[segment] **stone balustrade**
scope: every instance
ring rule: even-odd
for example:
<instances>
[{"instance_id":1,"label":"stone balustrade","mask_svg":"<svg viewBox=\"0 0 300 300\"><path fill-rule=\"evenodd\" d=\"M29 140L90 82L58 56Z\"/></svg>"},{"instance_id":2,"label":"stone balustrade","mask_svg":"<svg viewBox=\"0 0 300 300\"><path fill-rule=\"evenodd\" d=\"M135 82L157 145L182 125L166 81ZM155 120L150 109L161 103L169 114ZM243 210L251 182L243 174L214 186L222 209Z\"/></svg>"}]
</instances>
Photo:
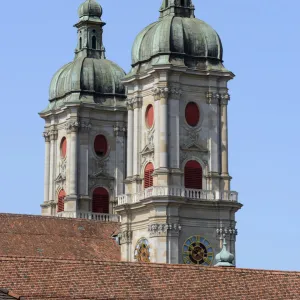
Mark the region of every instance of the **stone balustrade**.
<instances>
[{"instance_id":1,"label":"stone balustrade","mask_svg":"<svg viewBox=\"0 0 300 300\"><path fill-rule=\"evenodd\" d=\"M66 212L61 212L57 213L56 217L71 218L75 218L92 220L104 222L121 222L121 217L118 215L101 213L83 212L70 212L64 211Z\"/></svg>"},{"instance_id":2,"label":"stone balustrade","mask_svg":"<svg viewBox=\"0 0 300 300\"><path fill-rule=\"evenodd\" d=\"M130 194L122 195L118 196L118 205L131 204L136 203L144 199L155 197L177 197L186 198L194 200L213 201L227 201L238 202L238 193L233 191L225 191L221 192L208 190L188 189L180 187L175 187L169 186L163 187L160 186L156 187L151 187L141 192L132 195Z\"/></svg>"}]
</instances>

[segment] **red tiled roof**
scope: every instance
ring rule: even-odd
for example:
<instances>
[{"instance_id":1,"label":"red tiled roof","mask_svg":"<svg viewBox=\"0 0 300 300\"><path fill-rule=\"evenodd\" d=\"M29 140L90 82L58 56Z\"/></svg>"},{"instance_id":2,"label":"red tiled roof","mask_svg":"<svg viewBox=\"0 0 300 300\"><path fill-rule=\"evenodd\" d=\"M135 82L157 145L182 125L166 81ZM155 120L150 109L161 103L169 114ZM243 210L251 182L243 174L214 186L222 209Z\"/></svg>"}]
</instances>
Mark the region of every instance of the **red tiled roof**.
<instances>
[{"instance_id":1,"label":"red tiled roof","mask_svg":"<svg viewBox=\"0 0 300 300\"><path fill-rule=\"evenodd\" d=\"M0 256L20 256L58 258L87 259L91 259L114 261L120 261L120 248L115 241L111 237L113 233L119 230L119 223L105 223L97 221L36 216L4 214L0 214Z\"/></svg>"},{"instance_id":2,"label":"red tiled roof","mask_svg":"<svg viewBox=\"0 0 300 300\"><path fill-rule=\"evenodd\" d=\"M148 264L114 262L92 261L59 260L40 258L18 258L0 257L0 286L13 290L29 299L140 299L179 299L242 300L284 300L300 300L300 273L243 269L205 267L185 265Z\"/></svg>"}]
</instances>

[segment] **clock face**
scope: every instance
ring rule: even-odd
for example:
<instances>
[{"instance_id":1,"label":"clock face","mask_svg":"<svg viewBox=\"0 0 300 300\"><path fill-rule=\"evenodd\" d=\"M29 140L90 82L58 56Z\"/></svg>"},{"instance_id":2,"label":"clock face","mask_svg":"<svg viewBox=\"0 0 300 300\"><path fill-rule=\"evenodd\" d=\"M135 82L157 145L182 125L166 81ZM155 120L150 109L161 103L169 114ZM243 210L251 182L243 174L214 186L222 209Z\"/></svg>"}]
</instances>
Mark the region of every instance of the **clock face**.
<instances>
[{"instance_id":1,"label":"clock face","mask_svg":"<svg viewBox=\"0 0 300 300\"><path fill-rule=\"evenodd\" d=\"M150 248L148 240L144 238L141 238L137 243L135 248L134 257L138 262L145 263L149 263L150 261Z\"/></svg>"},{"instance_id":2,"label":"clock face","mask_svg":"<svg viewBox=\"0 0 300 300\"><path fill-rule=\"evenodd\" d=\"M213 249L208 241L204 238L198 235L194 235L196 236L192 236L186 240L183 246L183 262L186 264L196 264L200 265L209 266L212 264L214 257Z\"/></svg>"}]
</instances>

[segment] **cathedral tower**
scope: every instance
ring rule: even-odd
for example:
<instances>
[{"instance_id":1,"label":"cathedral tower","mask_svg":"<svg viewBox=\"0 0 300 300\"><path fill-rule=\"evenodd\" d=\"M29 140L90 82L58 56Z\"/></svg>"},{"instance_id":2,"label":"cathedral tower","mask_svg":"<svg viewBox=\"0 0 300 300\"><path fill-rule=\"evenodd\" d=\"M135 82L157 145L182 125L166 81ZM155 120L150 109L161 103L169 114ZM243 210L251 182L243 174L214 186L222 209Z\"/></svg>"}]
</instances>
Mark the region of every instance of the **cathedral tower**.
<instances>
[{"instance_id":1,"label":"cathedral tower","mask_svg":"<svg viewBox=\"0 0 300 300\"><path fill-rule=\"evenodd\" d=\"M44 202L42 206L42 215L54 215L72 217L111 218L114 210L116 195L124 193L123 182L125 178L125 160L126 146L125 135L127 124L127 113L125 101L126 97L125 88L121 81L125 74L123 70L113 62L106 59L102 36L105 23L101 20L102 8L95 0L86 0L79 8L79 21L75 26L77 30L77 46L75 52L75 59L61 68L53 77L50 87L49 106L39 114L46 121L44 134L46 147L45 158L45 175Z\"/></svg>"},{"instance_id":2,"label":"cathedral tower","mask_svg":"<svg viewBox=\"0 0 300 300\"><path fill-rule=\"evenodd\" d=\"M208 24L194 17L194 6L191 0L164 0L161 7L159 20L145 28L137 37L132 48L132 69L123 81L128 89L127 107L128 111L128 137L126 191L124 195L118 197L118 204L116 211L122 216L121 241L122 260L127 261L145 261L164 263L189 263L211 265L215 263L215 254L221 251L224 234L228 242L229 250L235 255L236 224L234 215L242 206L238 201L238 194L230 190L230 177L228 167L227 105L230 98L227 85L235 75L224 67L222 43L217 33Z\"/></svg>"}]
</instances>

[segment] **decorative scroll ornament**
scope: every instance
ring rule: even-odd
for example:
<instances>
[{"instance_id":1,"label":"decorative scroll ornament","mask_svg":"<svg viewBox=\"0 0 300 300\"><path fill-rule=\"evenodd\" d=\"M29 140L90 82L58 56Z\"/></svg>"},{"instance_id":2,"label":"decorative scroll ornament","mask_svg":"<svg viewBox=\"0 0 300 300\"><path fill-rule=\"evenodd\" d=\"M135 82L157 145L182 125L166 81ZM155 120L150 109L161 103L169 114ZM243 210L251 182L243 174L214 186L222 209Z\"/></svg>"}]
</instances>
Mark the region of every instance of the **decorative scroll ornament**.
<instances>
[{"instance_id":1,"label":"decorative scroll ornament","mask_svg":"<svg viewBox=\"0 0 300 300\"><path fill-rule=\"evenodd\" d=\"M44 132L43 133L43 137L45 138L45 142L49 142L50 140L50 132L48 131Z\"/></svg>"},{"instance_id":2,"label":"decorative scroll ornament","mask_svg":"<svg viewBox=\"0 0 300 300\"><path fill-rule=\"evenodd\" d=\"M173 87L170 90L170 96L171 98L176 100L180 100L182 93L183 93L181 89Z\"/></svg>"},{"instance_id":3,"label":"decorative scroll ornament","mask_svg":"<svg viewBox=\"0 0 300 300\"><path fill-rule=\"evenodd\" d=\"M125 136L127 129L127 128L123 126L124 127L117 125L116 126L115 124L114 129L115 136Z\"/></svg>"},{"instance_id":4,"label":"decorative scroll ornament","mask_svg":"<svg viewBox=\"0 0 300 300\"><path fill-rule=\"evenodd\" d=\"M78 121L70 121L66 123L65 128L68 132L77 132L80 127L80 122Z\"/></svg>"},{"instance_id":5,"label":"decorative scroll ornament","mask_svg":"<svg viewBox=\"0 0 300 300\"><path fill-rule=\"evenodd\" d=\"M150 232L150 236L152 237L161 236L167 236L170 232L174 233L178 233L180 232L182 228L180 224L172 223L174 224L152 224L148 226L148 231Z\"/></svg>"},{"instance_id":6,"label":"decorative scroll ornament","mask_svg":"<svg viewBox=\"0 0 300 300\"><path fill-rule=\"evenodd\" d=\"M168 97L169 93L170 92L168 88L166 87L158 88L160 87L155 87L152 89L152 93L155 99L155 100L166 99Z\"/></svg>"},{"instance_id":7,"label":"decorative scroll ornament","mask_svg":"<svg viewBox=\"0 0 300 300\"><path fill-rule=\"evenodd\" d=\"M217 104L220 98L220 95L218 93L208 92L207 92L206 96L207 100L207 104Z\"/></svg>"},{"instance_id":8,"label":"decorative scroll ornament","mask_svg":"<svg viewBox=\"0 0 300 300\"><path fill-rule=\"evenodd\" d=\"M65 181L66 179L66 173L67 161L66 159L62 159L59 164L59 174L55 180L55 182L56 182L60 183Z\"/></svg>"},{"instance_id":9,"label":"decorative scroll ornament","mask_svg":"<svg viewBox=\"0 0 300 300\"><path fill-rule=\"evenodd\" d=\"M92 124L88 122L80 122L80 129L83 131L87 131L91 130L92 126Z\"/></svg>"},{"instance_id":10,"label":"decorative scroll ornament","mask_svg":"<svg viewBox=\"0 0 300 300\"><path fill-rule=\"evenodd\" d=\"M127 108L129 110L135 109L136 108L140 108L142 105L142 97L140 96L135 96L131 98L128 98L126 102Z\"/></svg>"},{"instance_id":11,"label":"decorative scroll ornament","mask_svg":"<svg viewBox=\"0 0 300 300\"><path fill-rule=\"evenodd\" d=\"M227 105L229 100L230 100L230 95L227 93L223 93L225 94L221 94L220 99L221 97L221 105Z\"/></svg>"},{"instance_id":12,"label":"decorative scroll ornament","mask_svg":"<svg viewBox=\"0 0 300 300\"><path fill-rule=\"evenodd\" d=\"M124 231L119 234L120 242L121 244L130 243L132 242L132 231Z\"/></svg>"},{"instance_id":13,"label":"decorative scroll ornament","mask_svg":"<svg viewBox=\"0 0 300 300\"><path fill-rule=\"evenodd\" d=\"M58 131L56 130L50 130L49 132L50 140L56 140L58 137Z\"/></svg>"},{"instance_id":14,"label":"decorative scroll ornament","mask_svg":"<svg viewBox=\"0 0 300 300\"><path fill-rule=\"evenodd\" d=\"M238 234L238 230L232 227L221 227L216 229L217 235L222 239L227 236L237 236Z\"/></svg>"}]
</instances>

